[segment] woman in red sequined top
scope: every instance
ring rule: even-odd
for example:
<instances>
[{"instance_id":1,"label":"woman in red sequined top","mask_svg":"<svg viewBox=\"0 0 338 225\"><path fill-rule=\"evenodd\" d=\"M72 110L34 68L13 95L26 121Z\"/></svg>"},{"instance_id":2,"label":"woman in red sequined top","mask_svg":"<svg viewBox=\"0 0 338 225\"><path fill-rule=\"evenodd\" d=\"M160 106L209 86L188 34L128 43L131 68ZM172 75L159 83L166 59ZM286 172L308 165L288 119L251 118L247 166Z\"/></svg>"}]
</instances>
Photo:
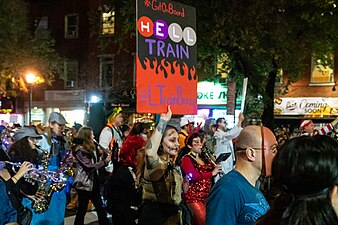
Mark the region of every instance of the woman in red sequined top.
<instances>
[{"instance_id":1,"label":"woman in red sequined top","mask_svg":"<svg viewBox=\"0 0 338 225\"><path fill-rule=\"evenodd\" d=\"M201 134L196 132L192 134L188 137L186 145L190 148L190 152L182 158L181 168L184 174L188 177L189 181L189 188L183 195L183 199L193 211L194 213L193 221L195 225L204 225L206 218L206 210L205 203L209 193L211 186L211 178L221 172L221 167L219 166L214 167L211 162L204 158L200 156L202 147L203 146Z\"/></svg>"}]
</instances>

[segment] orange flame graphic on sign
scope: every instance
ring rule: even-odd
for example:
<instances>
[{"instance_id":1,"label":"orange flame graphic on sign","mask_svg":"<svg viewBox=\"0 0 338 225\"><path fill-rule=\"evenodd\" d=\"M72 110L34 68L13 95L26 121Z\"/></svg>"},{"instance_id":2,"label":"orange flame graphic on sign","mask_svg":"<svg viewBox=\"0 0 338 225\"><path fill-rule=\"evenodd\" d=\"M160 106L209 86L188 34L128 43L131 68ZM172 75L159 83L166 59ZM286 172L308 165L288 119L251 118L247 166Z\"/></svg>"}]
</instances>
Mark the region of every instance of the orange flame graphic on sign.
<instances>
[{"instance_id":1,"label":"orange flame graphic on sign","mask_svg":"<svg viewBox=\"0 0 338 225\"><path fill-rule=\"evenodd\" d=\"M138 63L146 70L153 69L155 69L154 73L158 74L167 78L168 78L169 73L171 75L182 75L180 76L188 75L188 79L190 80L192 79L196 80L197 79L196 70L194 66L193 67L189 69L188 65L184 62L182 67L176 60L172 64L164 59L163 58L159 64L158 61L155 57L152 62L147 58L145 58L144 62L143 60L144 65L143 66L139 59L137 59Z\"/></svg>"},{"instance_id":2,"label":"orange flame graphic on sign","mask_svg":"<svg viewBox=\"0 0 338 225\"><path fill-rule=\"evenodd\" d=\"M165 59L158 61L155 57L152 61L146 58L141 62L138 57L136 58L137 68L136 72L137 74L136 86L137 84L137 112L144 112L161 113L166 111L167 105L171 105L171 108L175 114L195 114L197 111L197 82L198 78L196 73L196 69L193 65L191 69L184 61L182 66L177 61L169 62Z\"/></svg>"}]
</instances>

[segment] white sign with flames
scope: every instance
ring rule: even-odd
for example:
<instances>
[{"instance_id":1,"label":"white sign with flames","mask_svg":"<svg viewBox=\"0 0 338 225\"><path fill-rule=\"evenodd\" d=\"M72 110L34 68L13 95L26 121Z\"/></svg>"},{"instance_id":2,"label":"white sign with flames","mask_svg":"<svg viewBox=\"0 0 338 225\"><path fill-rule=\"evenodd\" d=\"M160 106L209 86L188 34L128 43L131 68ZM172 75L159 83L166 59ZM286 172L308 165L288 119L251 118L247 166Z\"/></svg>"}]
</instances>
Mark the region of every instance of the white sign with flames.
<instances>
[{"instance_id":1,"label":"white sign with flames","mask_svg":"<svg viewBox=\"0 0 338 225\"><path fill-rule=\"evenodd\" d=\"M310 98L280 98L275 100L274 111L274 115L310 115L315 116L334 115L338 115L338 98L314 98L308 97Z\"/></svg>"}]
</instances>

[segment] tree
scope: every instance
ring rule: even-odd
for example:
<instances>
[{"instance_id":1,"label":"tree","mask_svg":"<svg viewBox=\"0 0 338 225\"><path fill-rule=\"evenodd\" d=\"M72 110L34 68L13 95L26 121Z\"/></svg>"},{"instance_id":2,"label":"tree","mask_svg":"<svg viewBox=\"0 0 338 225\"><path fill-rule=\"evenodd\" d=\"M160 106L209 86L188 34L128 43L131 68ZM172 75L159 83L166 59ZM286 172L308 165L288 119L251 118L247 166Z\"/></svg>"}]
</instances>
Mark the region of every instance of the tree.
<instances>
[{"instance_id":1,"label":"tree","mask_svg":"<svg viewBox=\"0 0 338 225\"><path fill-rule=\"evenodd\" d=\"M44 82L50 85L54 81L54 76L62 71L63 66L63 62L54 49L54 40L51 39L48 31L38 29L30 30L29 27L27 15L27 4L22 0L0 0L0 83L0 92L5 92L14 89L21 89L26 90L25 82L23 82L23 75L28 70L33 70L39 74L44 80Z\"/></svg>"},{"instance_id":2,"label":"tree","mask_svg":"<svg viewBox=\"0 0 338 225\"><path fill-rule=\"evenodd\" d=\"M248 77L249 81L248 99L262 100L264 104L264 112L258 116L262 116L263 123L271 128L273 127L273 102L275 90L275 82L278 71L282 70L288 75L290 83L298 80L310 63L309 58L313 55L317 58L324 60L327 53L336 53L338 41L338 32L336 28L338 21L336 4L332 1L313 0L309 1L297 0L269 0L265 1L253 0L233 0L221 1L183 1L194 6L197 10L198 41L200 59L211 59L215 61L220 54L226 53L229 60L223 63L230 69L229 80L238 80ZM250 114L250 110L255 107L246 107L246 114Z\"/></svg>"},{"instance_id":3,"label":"tree","mask_svg":"<svg viewBox=\"0 0 338 225\"><path fill-rule=\"evenodd\" d=\"M215 65L220 55L227 54L226 61L221 62L229 72L228 81L237 81L239 90L241 89L240 84L244 77L248 77L249 81L245 113L248 117L262 117L263 123L273 129L273 104L275 89L275 82L278 72L282 70L288 77L288 83L297 81L302 75L311 62L310 57L314 56L324 62L327 54L336 52L338 43L338 28L337 8L335 1L329 0L243 0L215 0L211 1L199 0L180 0L178 1L195 7L197 12L198 56L198 73L200 78L216 76ZM125 17L122 24L120 36L135 37L135 12L131 10L130 4L134 4L134 0L118 1Z\"/></svg>"}]
</instances>

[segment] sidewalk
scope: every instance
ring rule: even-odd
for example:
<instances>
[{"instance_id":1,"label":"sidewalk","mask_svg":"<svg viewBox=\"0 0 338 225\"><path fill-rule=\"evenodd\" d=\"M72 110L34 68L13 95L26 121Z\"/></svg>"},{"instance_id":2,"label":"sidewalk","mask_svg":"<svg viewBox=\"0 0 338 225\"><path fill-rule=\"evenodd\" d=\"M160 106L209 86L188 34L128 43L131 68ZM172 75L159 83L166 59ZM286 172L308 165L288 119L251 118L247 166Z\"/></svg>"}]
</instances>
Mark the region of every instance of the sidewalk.
<instances>
[{"instance_id":1,"label":"sidewalk","mask_svg":"<svg viewBox=\"0 0 338 225\"><path fill-rule=\"evenodd\" d=\"M89 213L88 211L85 217L85 221L84 224L87 225L96 225L100 224L98 222L97 215L96 211L90 211ZM65 217L64 222L65 225L74 225L75 215L70 215L72 216ZM111 215L108 214L108 217L111 221Z\"/></svg>"}]
</instances>

